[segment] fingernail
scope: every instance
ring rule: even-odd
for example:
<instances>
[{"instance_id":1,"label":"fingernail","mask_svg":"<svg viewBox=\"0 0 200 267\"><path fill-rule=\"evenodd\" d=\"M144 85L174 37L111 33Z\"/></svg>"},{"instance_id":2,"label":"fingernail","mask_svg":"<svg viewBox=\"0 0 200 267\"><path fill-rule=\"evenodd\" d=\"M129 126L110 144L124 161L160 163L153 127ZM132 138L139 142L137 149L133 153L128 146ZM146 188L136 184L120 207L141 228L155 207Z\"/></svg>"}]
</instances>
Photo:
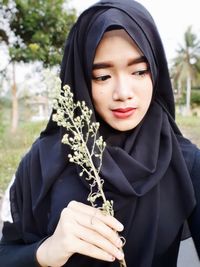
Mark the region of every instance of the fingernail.
<instances>
[{"instance_id":1,"label":"fingernail","mask_svg":"<svg viewBox=\"0 0 200 267\"><path fill-rule=\"evenodd\" d=\"M124 228L123 224L119 223L118 225L119 231L122 231Z\"/></svg>"},{"instance_id":2,"label":"fingernail","mask_svg":"<svg viewBox=\"0 0 200 267\"><path fill-rule=\"evenodd\" d=\"M120 260L124 258L124 254L120 251L118 251L118 257L116 257Z\"/></svg>"},{"instance_id":3,"label":"fingernail","mask_svg":"<svg viewBox=\"0 0 200 267\"><path fill-rule=\"evenodd\" d=\"M122 247L123 244L121 239L118 239L117 243L117 247Z\"/></svg>"},{"instance_id":4,"label":"fingernail","mask_svg":"<svg viewBox=\"0 0 200 267\"><path fill-rule=\"evenodd\" d=\"M115 257L110 255L109 256L108 260L112 262L115 261Z\"/></svg>"}]
</instances>

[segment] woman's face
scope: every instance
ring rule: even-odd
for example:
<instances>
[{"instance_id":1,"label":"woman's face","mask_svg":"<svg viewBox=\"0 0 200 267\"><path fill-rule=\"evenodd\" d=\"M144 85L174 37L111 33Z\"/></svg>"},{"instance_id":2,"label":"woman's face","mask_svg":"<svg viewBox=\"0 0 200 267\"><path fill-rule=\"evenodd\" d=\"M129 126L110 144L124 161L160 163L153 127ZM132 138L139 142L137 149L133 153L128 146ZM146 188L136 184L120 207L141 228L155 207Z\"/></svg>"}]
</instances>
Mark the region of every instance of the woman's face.
<instances>
[{"instance_id":1,"label":"woman's face","mask_svg":"<svg viewBox=\"0 0 200 267\"><path fill-rule=\"evenodd\" d=\"M92 83L92 95L94 106L96 111L102 118L106 122L113 128L120 131L125 131L130 130L137 126L143 118L149 107L152 97L153 87L148 64L145 58L134 42L125 31L120 29L106 32L97 48L93 64Z\"/></svg>"}]
</instances>

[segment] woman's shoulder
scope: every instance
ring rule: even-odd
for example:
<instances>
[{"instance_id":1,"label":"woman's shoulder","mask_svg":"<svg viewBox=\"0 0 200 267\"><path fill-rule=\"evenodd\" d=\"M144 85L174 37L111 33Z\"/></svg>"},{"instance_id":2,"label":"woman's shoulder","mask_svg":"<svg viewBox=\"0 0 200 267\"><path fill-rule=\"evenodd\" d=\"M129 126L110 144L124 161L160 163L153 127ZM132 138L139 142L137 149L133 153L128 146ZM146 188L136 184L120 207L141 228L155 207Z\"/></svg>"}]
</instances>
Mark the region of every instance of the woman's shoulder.
<instances>
[{"instance_id":1,"label":"woman's shoulder","mask_svg":"<svg viewBox=\"0 0 200 267\"><path fill-rule=\"evenodd\" d=\"M39 152L39 148L38 143L39 140L36 140L32 145L26 152L22 157L17 169L15 175L18 176L18 173L25 172L30 168L31 162L36 162L36 159Z\"/></svg>"},{"instance_id":2,"label":"woman's shoulder","mask_svg":"<svg viewBox=\"0 0 200 267\"><path fill-rule=\"evenodd\" d=\"M200 149L197 145L192 143L190 140L186 139L183 140L181 147L182 151L187 167L190 174L193 185L196 189L197 187L200 194Z\"/></svg>"},{"instance_id":3,"label":"woman's shoulder","mask_svg":"<svg viewBox=\"0 0 200 267\"><path fill-rule=\"evenodd\" d=\"M195 151L193 164L191 172L191 174L193 181L194 179L196 180L197 178L200 184L200 149L197 147L195 147Z\"/></svg>"},{"instance_id":4,"label":"woman's shoulder","mask_svg":"<svg viewBox=\"0 0 200 267\"><path fill-rule=\"evenodd\" d=\"M45 137L47 136L42 137L40 136L34 141L30 147L22 157L20 161L16 172L16 177L19 171L23 171L34 172L39 168L43 166L40 165L44 165L47 161L48 162L51 156L55 154L55 147L57 148L55 144L57 143L57 136L53 135Z\"/></svg>"},{"instance_id":5,"label":"woman's shoulder","mask_svg":"<svg viewBox=\"0 0 200 267\"><path fill-rule=\"evenodd\" d=\"M195 148L195 160L198 162L196 162L197 164L200 160L200 148L196 147Z\"/></svg>"},{"instance_id":6,"label":"woman's shoulder","mask_svg":"<svg viewBox=\"0 0 200 267\"><path fill-rule=\"evenodd\" d=\"M190 174L194 190L195 197L196 201L196 206L188 220L192 237L194 241L195 246L200 259L200 233L199 229L200 221L200 149L197 147L195 147L194 150L195 151L193 164L192 169Z\"/></svg>"},{"instance_id":7,"label":"woman's shoulder","mask_svg":"<svg viewBox=\"0 0 200 267\"><path fill-rule=\"evenodd\" d=\"M188 139L182 136L177 136L178 141L180 145L181 150L185 161L189 172L191 174L194 170L195 169L200 165L200 150L197 146L197 145L193 143Z\"/></svg>"}]
</instances>

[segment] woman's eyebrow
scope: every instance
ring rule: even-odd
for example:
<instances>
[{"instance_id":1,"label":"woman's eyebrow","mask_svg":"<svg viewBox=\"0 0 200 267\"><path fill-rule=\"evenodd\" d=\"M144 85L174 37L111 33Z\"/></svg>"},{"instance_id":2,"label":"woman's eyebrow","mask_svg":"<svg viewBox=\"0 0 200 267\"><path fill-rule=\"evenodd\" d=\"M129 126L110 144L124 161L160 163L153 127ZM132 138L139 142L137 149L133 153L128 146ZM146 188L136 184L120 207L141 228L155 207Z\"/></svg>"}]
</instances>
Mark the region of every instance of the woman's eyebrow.
<instances>
[{"instance_id":1,"label":"woman's eyebrow","mask_svg":"<svg viewBox=\"0 0 200 267\"><path fill-rule=\"evenodd\" d=\"M135 65L135 64L144 63L142 62L147 63L148 62L145 56L141 55L143 56L140 56L131 60L128 62L128 66Z\"/></svg>"},{"instance_id":2,"label":"woman's eyebrow","mask_svg":"<svg viewBox=\"0 0 200 267\"><path fill-rule=\"evenodd\" d=\"M113 67L113 64L108 62L100 62L98 63L94 63L93 66L93 70L100 69L110 68Z\"/></svg>"},{"instance_id":3,"label":"woman's eyebrow","mask_svg":"<svg viewBox=\"0 0 200 267\"><path fill-rule=\"evenodd\" d=\"M98 63L94 63L93 66L93 70L100 69L104 69L113 67L113 63L109 62L96 62ZM127 66L129 66L137 64L144 62L147 63L147 60L145 56L139 56L139 57L132 59L129 61L128 62Z\"/></svg>"}]
</instances>

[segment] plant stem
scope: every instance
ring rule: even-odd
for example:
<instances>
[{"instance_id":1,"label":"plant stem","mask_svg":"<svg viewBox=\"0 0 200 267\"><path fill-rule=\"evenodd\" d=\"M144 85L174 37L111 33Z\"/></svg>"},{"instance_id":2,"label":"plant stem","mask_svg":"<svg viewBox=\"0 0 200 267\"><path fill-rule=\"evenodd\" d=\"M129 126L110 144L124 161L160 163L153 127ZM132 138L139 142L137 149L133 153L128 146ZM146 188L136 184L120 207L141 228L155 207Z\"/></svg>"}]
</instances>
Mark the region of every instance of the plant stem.
<instances>
[{"instance_id":1,"label":"plant stem","mask_svg":"<svg viewBox=\"0 0 200 267\"><path fill-rule=\"evenodd\" d=\"M89 150L90 149L88 149L86 141L84 140L83 133L82 133L74 122L73 116L69 113L71 112L66 112L68 116L68 117L72 124L75 130L78 134L80 137L81 141L84 146L84 147L86 154L87 157L90 163L90 167L93 173L93 175L97 184L99 192L102 198L104 204L106 205L108 201L107 201L103 190L103 186L100 178L96 168L94 165L92 158L94 151L96 139L96 135L95 134L94 141L94 146L93 144L91 155ZM125 260L125 259L119 261L120 267L127 267ZM104 211L109 215L113 216L110 212L109 210L105 210L101 209ZM64 106L63 105L63 109L66 111L67 111ZM83 167L79 162L78 164L83 168ZM123 248L121 248L121 252L123 252ZM86 135L86 139L88 138ZM72 128L71 131L73 132Z\"/></svg>"}]
</instances>

